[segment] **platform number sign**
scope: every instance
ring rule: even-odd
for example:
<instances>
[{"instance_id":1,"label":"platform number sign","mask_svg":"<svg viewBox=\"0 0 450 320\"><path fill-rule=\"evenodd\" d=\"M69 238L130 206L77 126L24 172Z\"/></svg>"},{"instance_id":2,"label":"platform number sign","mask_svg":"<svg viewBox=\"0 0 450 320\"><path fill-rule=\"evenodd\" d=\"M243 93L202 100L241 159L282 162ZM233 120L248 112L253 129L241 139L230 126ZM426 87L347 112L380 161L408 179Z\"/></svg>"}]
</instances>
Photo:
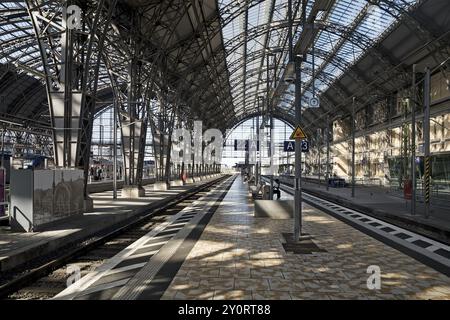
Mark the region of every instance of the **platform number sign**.
<instances>
[{"instance_id":1,"label":"platform number sign","mask_svg":"<svg viewBox=\"0 0 450 320\"><path fill-rule=\"evenodd\" d=\"M287 152L295 152L295 141L284 141L284 151Z\"/></svg>"},{"instance_id":2,"label":"platform number sign","mask_svg":"<svg viewBox=\"0 0 450 320\"><path fill-rule=\"evenodd\" d=\"M287 140L289 141L284 141L284 151L287 152L295 152L295 141L291 141ZM301 140L301 151L305 153L309 152L309 142L306 140Z\"/></svg>"},{"instance_id":3,"label":"platform number sign","mask_svg":"<svg viewBox=\"0 0 450 320\"><path fill-rule=\"evenodd\" d=\"M306 140L302 140L301 143L301 151L305 153L308 152L309 152L309 142Z\"/></svg>"}]
</instances>

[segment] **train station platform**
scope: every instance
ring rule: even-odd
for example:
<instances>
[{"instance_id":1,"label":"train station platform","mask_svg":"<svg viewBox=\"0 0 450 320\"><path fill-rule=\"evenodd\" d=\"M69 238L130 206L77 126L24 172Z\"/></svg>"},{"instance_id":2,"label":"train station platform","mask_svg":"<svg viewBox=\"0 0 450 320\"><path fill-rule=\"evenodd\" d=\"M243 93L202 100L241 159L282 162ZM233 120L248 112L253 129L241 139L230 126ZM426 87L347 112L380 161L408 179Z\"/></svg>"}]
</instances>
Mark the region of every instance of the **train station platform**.
<instances>
[{"instance_id":1,"label":"train station platform","mask_svg":"<svg viewBox=\"0 0 450 320\"><path fill-rule=\"evenodd\" d=\"M425 216L425 205L419 198L416 204L416 214L411 216L411 201L404 199L402 194L398 191L376 186L355 186L355 197L351 197L351 187L339 188L330 187L327 191L325 182L320 183L310 181L302 181L302 187L304 191L320 197L372 215L379 218L426 235L443 242L450 244L450 199L432 199L430 206L430 215L427 219Z\"/></svg>"},{"instance_id":2,"label":"train station platform","mask_svg":"<svg viewBox=\"0 0 450 320\"><path fill-rule=\"evenodd\" d=\"M298 299L450 299L450 281L448 276L432 268L322 211L307 205L303 206L303 245L298 245L288 240L293 228L293 219L254 218L254 202L249 194L249 189L238 174L226 180L161 226L153 230L104 264L59 294L55 299L121 299L130 300L153 299L281 299L285 300ZM375 267L379 270L380 288L369 287L368 283L371 275L368 271Z\"/></svg>"},{"instance_id":3,"label":"train station platform","mask_svg":"<svg viewBox=\"0 0 450 320\"><path fill-rule=\"evenodd\" d=\"M47 226L43 226L41 231L29 233L13 232L7 227L0 227L0 269L2 273L29 263L29 262L51 254L59 249L77 244L94 240L102 235L107 234L117 228L128 223L128 220L133 219L148 212L159 208L171 201L198 188L202 185L217 178L222 175L214 175L216 176L183 186L172 187L165 191L154 191L152 184L144 185L145 196L137 199L129 199L121 198L121 189L118 190L118 197L114 201L112 191L95 192L90 194L94 204L94 210L85 214L75 216L51 223ZM102 189L106 189L104 183L97 183Z\"/></svg>"}]
</instances>

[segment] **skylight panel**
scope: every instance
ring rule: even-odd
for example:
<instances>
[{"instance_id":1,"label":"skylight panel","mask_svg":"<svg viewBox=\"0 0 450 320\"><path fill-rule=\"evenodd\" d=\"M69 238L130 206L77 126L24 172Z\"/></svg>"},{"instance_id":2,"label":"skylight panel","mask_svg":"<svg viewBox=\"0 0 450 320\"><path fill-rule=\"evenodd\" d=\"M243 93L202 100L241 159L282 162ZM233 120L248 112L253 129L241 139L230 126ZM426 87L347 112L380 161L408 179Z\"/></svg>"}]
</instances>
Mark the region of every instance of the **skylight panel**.
<instances>
[{"instance_id":1,"label":"skylight panel","mask_svg":"<svg viewBox=\"0 0 450 320\"><path fill-rule=\"evenodd\" d=\"M338 0L332 10L329 20L332 23L337 23L343 25L350 25L355 19L361 11L368 1L365 0Z\"/></svg>"},{"instance_id":2,"label":"skylight panel","mask_svg":"<svg viewBox=\"0 0 450 320\"><path fill-rule=\"evenodd\" d=\"M330 86L330 82L341 76L348 67L354 64L369 47L376 43L381 35L395 22L394 15L390 15L376 5L370 6L367 0L336 0L330 12L321 12L316 18L325 24L329 29L321 30L316 39L315 71L319 73L315 81L317 92L323 92ZM235 19L223 27L223 35L225 40L234 39L227 48L227 63L232 73L230 81L234 84L242 85L242 76L246 77L246 91L233 89L233 99L243 104L243 97L245 93L247 107L254 106L252 99L257 101L257 95L264 95L266 88L266 61L264 57L265 34L252 29L267 23L270 12L272 1L252 2L248 3L248 23L249 35L246 54L246 76L238 71L243 69L244 60L242 56L243 28L243 16L242 9L245 3L236 1L237 5L232 5L232 1L219 1L220 6L230 5L231 12L227 12L228 16L239 11L239 19ZM286 22L287 6L287 0L274 0L274 10L267 45L270 49L285 46L287 34L287 29L279 24ZM310 95L311 87L311 54L309 54L305 66L305 71L302 75L303 84L310 86L306 89ZM277 61L281 63L277 66L277 76L281 75L288 60L287 47L282 55L278 54ZM418 2L416 0L391 0L403 8ZM293 35L294 43L299 39L301 32L301 25ZM309 1L306 10L309 16L314 1ZM351 33L345 35L347 39L343 38L342 32ZM301 13L301 9L296 13L298 18ZM270 79L274 74L271 69ZM258 71L262 66L263 72ZM274 63L272 58L270 64ZM236 42L241 44L236 46ZM240 104L237 108L242 108Z\"/></svg>"},{"instance_id":3,"label":"skylight panel","mask_svg":"<svg viewBox=\"0 0 450 320\"><path fill-rule=\"evenodd\" d=\"M373 5L369 8L367 16L361 24L357 29L358 32L360 32L372 40L376 40L395 20L392 16L387 14L380 8L377 6Z\"/></svg>"}]
</instances>

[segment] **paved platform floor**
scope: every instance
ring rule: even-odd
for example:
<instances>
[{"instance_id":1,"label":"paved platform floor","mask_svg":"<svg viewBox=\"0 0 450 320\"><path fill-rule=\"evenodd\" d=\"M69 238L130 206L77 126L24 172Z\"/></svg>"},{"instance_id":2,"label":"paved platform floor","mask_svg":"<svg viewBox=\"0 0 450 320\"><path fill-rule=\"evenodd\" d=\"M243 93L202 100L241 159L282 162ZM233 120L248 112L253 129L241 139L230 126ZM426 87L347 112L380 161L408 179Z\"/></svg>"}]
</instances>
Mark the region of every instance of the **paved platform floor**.
<instances>
[{"instance_id":1,"label":"paved platform floor","mask_svg":"<svg viewBox=\"0 0 450 320\"><path fill-rule=\"evenodd\" d=\"M146 193L145 197L137 199L120 199L121 189L118 190L118 200L112 200L112 191L89 194L94 201L94 210L91 212L71 217L55 223L39 232L28 233L14 232L5 227L1 227L0 232L0 271L5 271L19 264L55 249L79 238L84 238L90 235L95 235L98 231L113 225L124 220L157 203L162 201L168 197L173 197L189 189L204 183L207 179L199 182L179 187L173 187L169 190L165 191L153 191L153 185L148 185L144 186Z\"/></svg>"},{"instance_id":2,"label":"paved platform floor","mask_svg":"<svg viewBox=\"0 0 450 320\"><path fill-rule=\"evenodd\" d=\"M450 299L450 279L446 276L402 253L362 233L342 222L318 210L308 206L304 207L303 232L311 235L315 244L321 249L327 251L308 254L285 253L283 246L284 239L282 233L292 233L292 219L280 220L253 217L253 204L248 194L248 187L239 176L236 180L164 294L162 299L340 299ZM368 266L379 266L381 273L381 289L368 290L367 281L370 275L367 271Z\"/></svg>"},{"instance_id":3,"label":"paved platform floor","mask_svg":"<svg viewBox=\"0 0 450 320\"><path fill-rule=\"evenodd\" d=\"M156 300L160 298L175 275L211 217L233 181L235 177L228 177L217 184L211 189L198 193L196 199L187 206L179 206L177 212L168 216L164 220L153 227L144 235L96 268L58 294L54 299L100 300L145 300L149 299Z\"/></svg>"},{"instance_id":4,"label":"paved platform floor","mask_svg":"<svg viewBox=\"0 0 450 320\"><path fill-rule=\"evenodd\" d=\"M375 210L379 210L394 216L400 217L426 225L428 225L450 232L450 204L449 200L439 199L434 199L432 196L430 207L430 217L425 219L425 207L422 200L416 202L416 216L411 216L411 201L404 199L400 191L393 191L387 188L372 186L356 186L355 191L355 197L351 198L351 187L341 188L332 188L331 186L327 192L325 182L320 185L313 182L302 182L302 185L305 190L310 190L322 193L326 193L332 197L338 197L354 203L361 206Z\"/></svg>"}]
</instances>

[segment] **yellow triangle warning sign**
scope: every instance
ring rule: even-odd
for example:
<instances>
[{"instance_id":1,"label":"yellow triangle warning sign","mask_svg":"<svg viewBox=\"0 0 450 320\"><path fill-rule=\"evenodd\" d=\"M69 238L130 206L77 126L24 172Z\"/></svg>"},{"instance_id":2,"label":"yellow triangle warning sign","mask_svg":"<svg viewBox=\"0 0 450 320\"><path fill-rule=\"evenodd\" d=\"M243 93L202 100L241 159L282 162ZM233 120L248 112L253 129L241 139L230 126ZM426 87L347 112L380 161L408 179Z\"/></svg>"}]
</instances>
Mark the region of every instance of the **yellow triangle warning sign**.
<instances>
[{"instance_id":1,"label":"yellow triangle warning sign","mask_svg":"<svg viewBox=\"0 0 450 320\"><path fill-rule=\"evenodd\" d=\"M298 139L306 139L307 137L302 128L298 125L291 135L290 138L291 140Z\"/></svg>"}]
</instances>

